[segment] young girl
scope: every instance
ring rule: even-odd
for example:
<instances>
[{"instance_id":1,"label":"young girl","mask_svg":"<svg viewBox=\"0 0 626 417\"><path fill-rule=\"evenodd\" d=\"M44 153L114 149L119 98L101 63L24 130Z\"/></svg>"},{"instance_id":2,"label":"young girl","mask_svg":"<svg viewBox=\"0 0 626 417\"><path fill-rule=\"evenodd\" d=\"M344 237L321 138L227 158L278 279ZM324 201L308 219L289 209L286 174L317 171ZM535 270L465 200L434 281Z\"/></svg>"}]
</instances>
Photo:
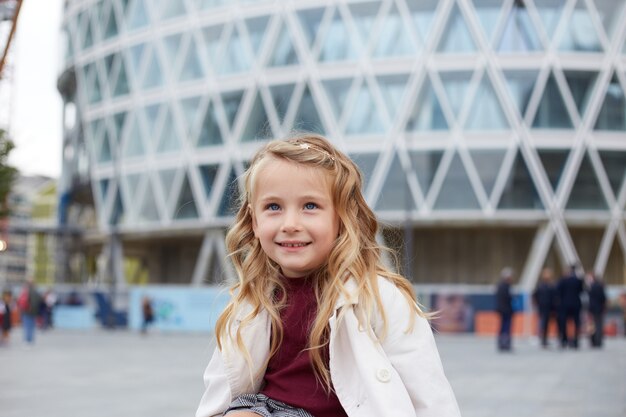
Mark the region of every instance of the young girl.
<instances>
[{"instance_id":1,"label":"young girl","mask_svg":"<svg viewBox=\"0 0 626 417\"><path fill-rule=\"evenodd\" d=\"M225 240L240 280L231 289L232 299L216 324L217 347L204 375L206 389L195 417L226 416L230 417L285 416L440 417L461 416L453 392L445 376L429 324L416 303L410 281L386 269L381 260L381 249L376 242L377 220L361 194L362 177L355 164L323 138L314 134L303 134L284 141L271 141L257 153L244 176L245 190L235 222Z\"/></svg>"}]
</instances>

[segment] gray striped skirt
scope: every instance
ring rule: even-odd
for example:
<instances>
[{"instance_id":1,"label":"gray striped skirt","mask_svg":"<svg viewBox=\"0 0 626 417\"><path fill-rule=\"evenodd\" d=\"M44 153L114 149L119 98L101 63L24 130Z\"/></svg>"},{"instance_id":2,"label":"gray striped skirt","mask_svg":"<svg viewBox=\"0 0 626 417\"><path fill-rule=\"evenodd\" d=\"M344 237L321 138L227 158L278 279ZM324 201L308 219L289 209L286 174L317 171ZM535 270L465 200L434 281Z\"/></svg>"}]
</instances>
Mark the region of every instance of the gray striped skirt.
<instances>
[{"instance_id":1,"label":"gray striped skirt","mask_svg":"<svg viewBox=\"0 0 626 417\"><path fill-rule=\"evenodd\" d=\"M231 412L242 411L252 412L264 417L313 417L311 414L304 410L299 408L295 408L284 403L270 398L263 394L244 394L235 398L223 415L225 416Z\"/></svg>"}]
</instances>

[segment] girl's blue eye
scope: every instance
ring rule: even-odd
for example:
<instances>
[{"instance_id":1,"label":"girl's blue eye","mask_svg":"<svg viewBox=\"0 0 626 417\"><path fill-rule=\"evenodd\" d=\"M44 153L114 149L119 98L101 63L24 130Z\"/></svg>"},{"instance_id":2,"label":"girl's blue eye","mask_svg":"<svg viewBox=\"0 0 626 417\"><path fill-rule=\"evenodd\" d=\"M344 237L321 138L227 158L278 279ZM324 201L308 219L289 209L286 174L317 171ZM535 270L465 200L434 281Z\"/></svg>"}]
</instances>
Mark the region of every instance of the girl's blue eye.
<instances>
[{"instance_id":1,"label":"girl's blue eye","mask_svg":"<svg viewBox=\"0 0 626 417\"><path fill-rule=\"evenodd\" d=\"M279 205L275 203L271 203L267 205L267 209L271 211L276 211L280 209Z\"/></svg>"},{"instance_id":2,"label":"girl's blue eye","mask_svg":"<svg viewBox=\"0 0 626 417\"><path fill-rule=\"evenodd\" d=\"M304 208L308 210L312 210L316 208L317 208L317 204L309 202L304 205Z\"/></svg>"}]
</instances>

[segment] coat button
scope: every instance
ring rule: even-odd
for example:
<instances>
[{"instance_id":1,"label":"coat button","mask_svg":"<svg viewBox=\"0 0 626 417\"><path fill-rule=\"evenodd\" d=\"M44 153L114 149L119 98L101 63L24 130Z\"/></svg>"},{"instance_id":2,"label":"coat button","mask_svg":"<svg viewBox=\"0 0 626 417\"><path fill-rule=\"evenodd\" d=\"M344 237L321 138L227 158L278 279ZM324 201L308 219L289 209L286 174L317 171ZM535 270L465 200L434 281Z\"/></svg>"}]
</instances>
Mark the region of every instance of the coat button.
<instances>
[{"instance_id":1,"label":"coat button","mask_svg":"<svg viewBox=\"0 0 626 417\"><path fill-rule=\"evenodd\" d=\"M389 370L384 368L382 368L377 371L376 376L379 381L385 383L390 381L391 379L391 374Z\"/></svg>"}]
</instances>

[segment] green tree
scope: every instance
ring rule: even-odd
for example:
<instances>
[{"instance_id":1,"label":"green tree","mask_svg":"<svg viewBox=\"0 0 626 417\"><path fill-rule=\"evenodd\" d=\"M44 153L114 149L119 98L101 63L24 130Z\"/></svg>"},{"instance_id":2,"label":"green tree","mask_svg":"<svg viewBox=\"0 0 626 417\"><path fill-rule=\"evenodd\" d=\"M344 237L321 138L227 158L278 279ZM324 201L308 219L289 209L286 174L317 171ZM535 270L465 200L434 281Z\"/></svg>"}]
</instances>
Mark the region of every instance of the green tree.
<instances>
[{"instance_id":1,"label":"green tree","mask_svg":"<svg viewBox=\"0 0 626 417\"><path fill-rule=\"evenodd\" d=\"M9 154L15 146L13 142L9 139L5 130L0 129L0 218L7 216L9 212L9 209L7 203L7 197L11 189L13 182L16 177L18 172L16 168L9 166L7 162Z\"/></svg>"}]
</instances>

